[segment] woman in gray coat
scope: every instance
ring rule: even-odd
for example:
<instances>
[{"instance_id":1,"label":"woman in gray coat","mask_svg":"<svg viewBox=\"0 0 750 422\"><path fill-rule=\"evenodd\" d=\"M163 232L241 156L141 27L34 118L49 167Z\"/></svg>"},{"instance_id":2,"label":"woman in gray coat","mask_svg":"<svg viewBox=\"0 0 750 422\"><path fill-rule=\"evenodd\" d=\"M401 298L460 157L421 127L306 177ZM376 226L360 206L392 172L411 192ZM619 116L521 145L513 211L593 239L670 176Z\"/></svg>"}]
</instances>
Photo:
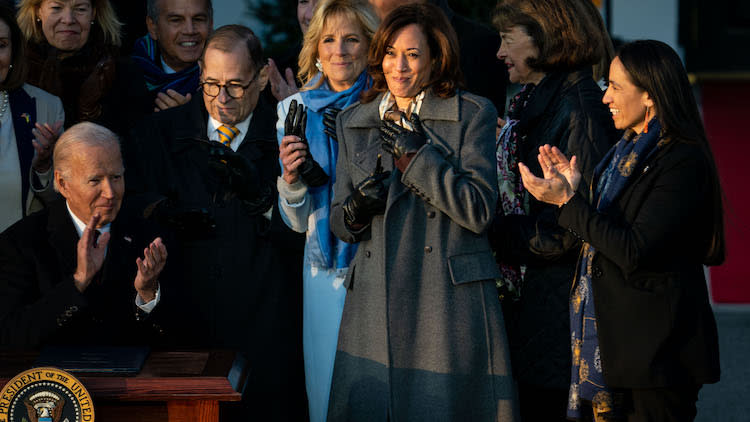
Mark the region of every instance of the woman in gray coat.
<instances>
[{"instance_id":1,"label":"woman in gray coat","mask_svg":"<svg viewBox=\"0 0 750 422\"><path fill-rule=\"evenodd\" d=\"M328 415L328 421L513 421L516 414L515 394L509 367L505 330L493 280L498 274L485 232L495 212L497 196L493 148L496 111L489 101L457 89L461 76L458 62L456 35L440 10L428 4L412 4L395 9L383 22L371 42L368 63L374 84L358 104L342 111L337 123L339 147L331 225L333 232L347 242L361 242L346 279L347 295L341 324Z\"/></svg>"}]
</instances>

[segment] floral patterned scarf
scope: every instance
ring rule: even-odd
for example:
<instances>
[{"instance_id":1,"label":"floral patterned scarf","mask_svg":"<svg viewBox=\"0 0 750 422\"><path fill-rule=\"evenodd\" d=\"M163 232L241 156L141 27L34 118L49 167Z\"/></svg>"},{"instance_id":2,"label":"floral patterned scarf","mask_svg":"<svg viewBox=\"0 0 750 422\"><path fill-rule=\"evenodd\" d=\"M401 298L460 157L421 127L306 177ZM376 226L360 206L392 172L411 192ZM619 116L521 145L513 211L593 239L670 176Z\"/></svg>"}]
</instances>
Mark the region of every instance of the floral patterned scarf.
<instances>
[{"instance_id":1,"label":"floral patterned scarf","mask_svg":"<svg viewBox=\"0 0 750 422\"><path fill-rule=\"evenodd\" d=\"M499 198L498 214L502 211L502 215L527 215L529 210L529 202L528 193L523 186L518 168L520 144L523 140L523 136L516 131L522 113L528 104L535 87L534 83L523 86L518 94L512 98L509 106L507 120L500 133L496 142L496 155ZM526 267L522 265L512 265L500 262L501 277L497 282L498 289L504 286L510 291L519 296Z\"/></svg>"}]
</instances>

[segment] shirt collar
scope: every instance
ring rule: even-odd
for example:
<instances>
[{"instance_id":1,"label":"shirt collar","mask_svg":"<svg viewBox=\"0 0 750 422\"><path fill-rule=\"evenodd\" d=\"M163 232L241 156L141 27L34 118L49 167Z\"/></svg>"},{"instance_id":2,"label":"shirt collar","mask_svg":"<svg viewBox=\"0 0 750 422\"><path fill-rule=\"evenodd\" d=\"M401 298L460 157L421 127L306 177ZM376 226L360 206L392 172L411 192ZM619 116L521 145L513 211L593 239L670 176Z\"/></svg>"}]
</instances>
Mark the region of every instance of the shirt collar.
<instances>
[{"instance_id":1,"label":"shirt collar","mask_svg":"<svg viewBox=\"0 0 750 422\"><path fill-rule=\"evenodd\" d=\"M73 222L79 237L81 237L87 225L87 224L78 218L72 211L69 205L66 200L66 206L70 216L71 216ZM100 233L104 233L109 232L111 227L111 223L109 223L97 229Z\"/></svg>"},{"instance_id":2,"label":"shirt collar","mask_svg":"<svg viewBox=\"0 0 750 422\"><path fill-rule=\"evenodd\" d=\"M239 134L232 140L230 147L236 152L239 146L246 136L249 129L249 125L253 115L251 112L250 115L244 120L233 126L239 130ZM207 127L207 135L210 140L219 142L219 138L217 129L224 124L209 115Z\"/></svg>"},{"instance_id":3,"label":"shirt collar","mask_svg":"<svg viewBox=\"0 0 750 422\"><path fill-rule=\"evenodd\" d=\"M166 75L167 74L172 74L177 73L177 71L173 69L168 65L166 63L161 56L160 59L162 68Z\"/></svg>"}]
</instances>

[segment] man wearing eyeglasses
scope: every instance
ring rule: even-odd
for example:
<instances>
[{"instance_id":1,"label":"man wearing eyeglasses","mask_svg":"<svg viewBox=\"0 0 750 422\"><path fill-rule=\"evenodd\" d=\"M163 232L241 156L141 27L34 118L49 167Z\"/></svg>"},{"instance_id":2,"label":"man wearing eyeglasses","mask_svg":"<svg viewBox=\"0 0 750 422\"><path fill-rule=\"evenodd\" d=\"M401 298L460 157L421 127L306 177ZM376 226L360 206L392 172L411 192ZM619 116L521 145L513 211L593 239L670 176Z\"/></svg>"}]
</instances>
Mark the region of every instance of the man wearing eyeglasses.
<instances>
[{"instance_id":1,"label":"man wearing eyeglasses","mask_svg":"<svg viewBox=\"0 0 750 422\"><path fill-rule=\"evenodd\" d=\"M233 349L243 352L250 362L251 370L244 397L258 419L301 421L304 416L293 412L306 409L301 352L301 274L303 238L289 230L278 215L275 182L279 174L278 151L275 135L276 112L259 96L269 80L260 42L250 29L237 25L227 25L210 34L199 63L201 91L186 104L154 114L136 128L124 148L129 179L127 191L149 194L145 214L173 229L179 241L174 257L182 271L186 326L190 329L185 339L188 346Z\"/></svg>"}]
</instances>

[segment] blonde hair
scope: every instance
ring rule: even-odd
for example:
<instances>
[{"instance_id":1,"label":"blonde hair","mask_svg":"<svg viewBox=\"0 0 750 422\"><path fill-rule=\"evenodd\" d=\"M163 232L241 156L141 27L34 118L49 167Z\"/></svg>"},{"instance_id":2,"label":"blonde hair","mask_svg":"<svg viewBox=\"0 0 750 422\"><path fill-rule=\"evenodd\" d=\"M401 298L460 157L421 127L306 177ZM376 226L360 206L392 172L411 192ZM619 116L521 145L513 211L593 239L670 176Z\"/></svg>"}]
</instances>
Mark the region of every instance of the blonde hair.
<instances>
[{"instance_id":1,"label":"blonde hair","mask_svg":"<svg viewBox=\"0 0 750 422\"><path fill-rule=\"evenodd\" d=\"M90 0L94 14L94 23L89 34L89 39L91 38L92 32L97 30L101 32L105 45L109 45L119 47L121 44L121 31L122 23L119 21L113 8L108 0ZM40 23L37 22L39 9L44 0L21 0L18 5L17 21L23 33L27 40L38 43L45 39Z\"/></svg>"},{"instance_id":2,"label":"blonde hair","mask_svg":"<svg viewBox=\"0 0 750 422\"><path fill-rule=\"evenodd\" d=\"M340 16L354 20L358 24L367 40L368 44L372 41L373 36L379 24L379 20L373 8L367 0L321 0L316 5L315 10L307 31L304 36L304 40L298 61L299 66L298 77L304 86L302 90L317 89L322 83L324 78L320 78L318 82L312 86L306 86L319 72L315 65L318 57L318 45L324 29L325 21L334 16Z\"/></svg>"}]
</instances>

